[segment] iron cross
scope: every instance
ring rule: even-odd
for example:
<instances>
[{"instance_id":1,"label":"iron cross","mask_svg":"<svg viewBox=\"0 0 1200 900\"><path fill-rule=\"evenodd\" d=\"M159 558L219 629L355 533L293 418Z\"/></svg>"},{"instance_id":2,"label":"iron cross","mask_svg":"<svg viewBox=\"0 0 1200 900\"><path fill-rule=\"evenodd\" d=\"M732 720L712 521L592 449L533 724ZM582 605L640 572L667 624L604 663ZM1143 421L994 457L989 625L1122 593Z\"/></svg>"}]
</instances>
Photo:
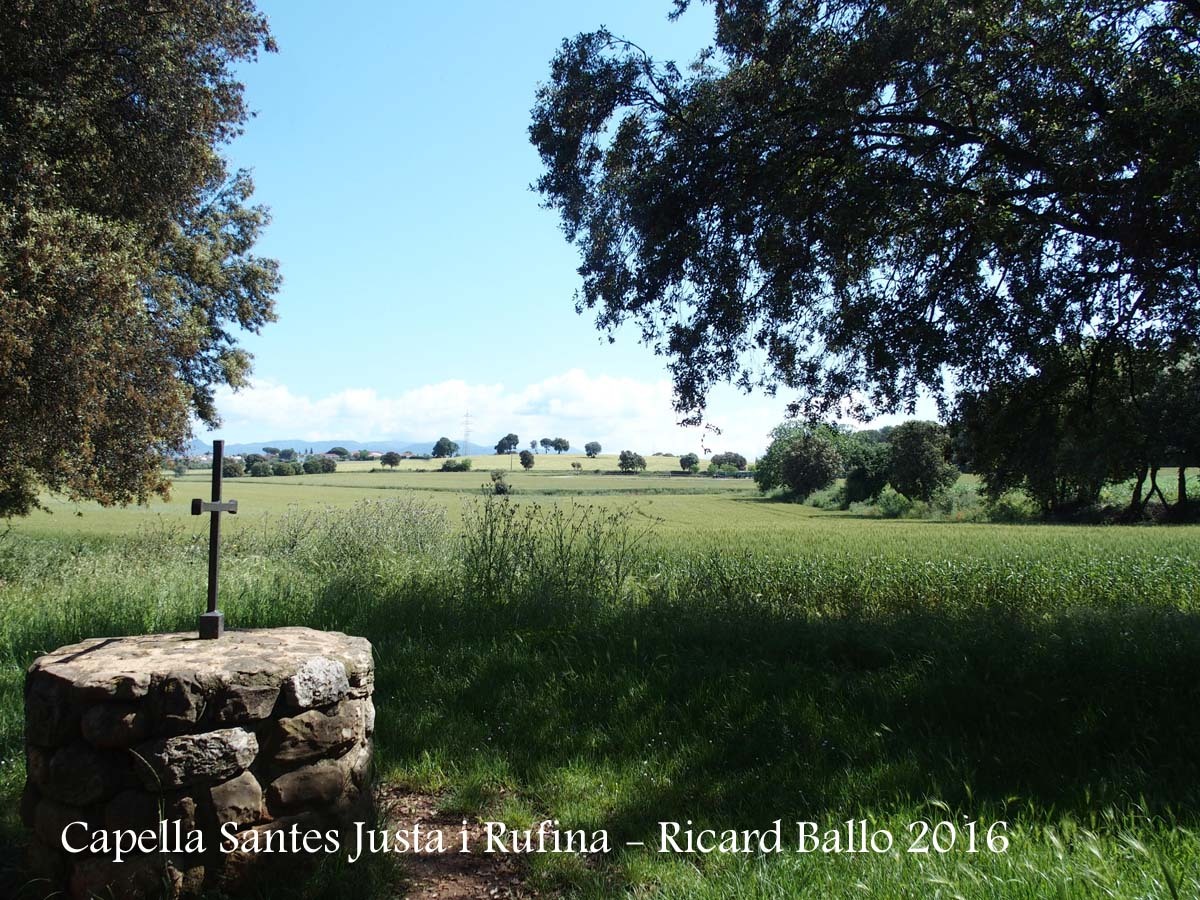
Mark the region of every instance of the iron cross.
<instances>
[{"instance_id":1,"label":"iron cross","mask_svg":"<svg viewBox=\"0 0 1200 900\"><path fill-rule=\"evenodd\" d=\"M201 639L216 639L222 636L224 629L223 613L217 608L219 569L220 515L224 512L237 514L237 500L222 501L222 468L224 440L214 440L213 445L213 462L211 488L211 502L193 498L191 505L191 515L199 515L205 512L210 513L210 521L207 611L199 617L199 635Z\"/></svg>"}]
</instances>

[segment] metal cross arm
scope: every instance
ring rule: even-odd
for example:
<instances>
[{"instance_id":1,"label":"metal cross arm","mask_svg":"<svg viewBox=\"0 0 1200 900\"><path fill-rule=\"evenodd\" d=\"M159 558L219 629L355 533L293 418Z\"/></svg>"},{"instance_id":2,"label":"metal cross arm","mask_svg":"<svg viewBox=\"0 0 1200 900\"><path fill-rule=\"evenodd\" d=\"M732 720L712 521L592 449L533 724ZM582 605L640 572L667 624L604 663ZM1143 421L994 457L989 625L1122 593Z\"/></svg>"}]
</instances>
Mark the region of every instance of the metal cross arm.
<instances>
[{"instance_id":1,"label":"metal cross arm","mask_svg":"<svg viewBox=\"0 0 1200 900\"><path fill-rule=\"evenodd\" d=\"M213 443L211 500L193 499L191 505L191 515L210 514L210 527L207 611L199 617L199 636L203 639L217 639L224 633L224 618L217 606L219 577L220 519L222 513L237 514L237 500L221 500L224 441L218 440Z\"/></svg>"},{"instance_id":2,"label":"metal cross arm","mask_svg":"<svg viewBox=\"0 0 1200 900\"><path fill-rule=\"evenodd\" d=\"M211 501L206 501L196 498L191 501L191 515L199 515L206 512L215 513L225 512L232 514L236 514L238 510L238 500L219 501L215 502Z\"/></svg>"}]
</instances>

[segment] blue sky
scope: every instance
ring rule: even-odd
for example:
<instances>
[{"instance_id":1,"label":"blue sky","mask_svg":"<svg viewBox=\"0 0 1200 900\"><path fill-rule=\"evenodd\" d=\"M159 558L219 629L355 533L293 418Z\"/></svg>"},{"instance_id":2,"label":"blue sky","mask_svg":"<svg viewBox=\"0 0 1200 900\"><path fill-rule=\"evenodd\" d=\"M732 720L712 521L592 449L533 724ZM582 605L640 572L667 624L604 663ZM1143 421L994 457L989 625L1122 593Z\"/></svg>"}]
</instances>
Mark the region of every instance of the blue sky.
<instances>
[{"instance_id":1,"label":"blue sky","mask_svg":"<svg viewBox=\"0 0 1200 900\"><path fill-rule=\"evenodd\" d=\"M265 439L420 439L461 435L463 414L472 413L472 440L490 444L510 430L525 439L562 435L578 446L594 438L610 449L681 452L703 449L760 453L786 402L722 389L710 399L710 419L724 431L719 438L676 427L665 365L628 329L611 345L573 305L578 258L559 231L558 219L530 188L541 164L526 135L535 91L562 39L603 25L637 42L657 58L688 62L712 39L711 9L698 5L671 23L669 0L430 4L310 0L260 0L281 50L241 69L249 105L258 114L225 153L233 166L253 169L257 201L270 207L274 218L257 251L280 261L285 284L277 298L279 321L243 343L257 358L251 388L218 396L225 425L212 435L238 441Z\"/></svg>"}]
</instances>

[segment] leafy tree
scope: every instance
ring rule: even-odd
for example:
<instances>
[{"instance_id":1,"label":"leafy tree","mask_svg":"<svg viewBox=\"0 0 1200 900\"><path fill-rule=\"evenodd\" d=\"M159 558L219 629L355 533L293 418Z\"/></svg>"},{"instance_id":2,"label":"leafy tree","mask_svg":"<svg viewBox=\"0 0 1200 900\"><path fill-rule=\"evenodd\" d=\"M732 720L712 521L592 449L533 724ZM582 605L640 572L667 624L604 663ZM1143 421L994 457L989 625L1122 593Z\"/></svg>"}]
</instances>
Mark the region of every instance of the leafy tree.
<instances>
[{"instance_id":1,"label":"leafy tree","mask_svg":"<svg viewBox=\"0 0 1200 900\"><path fill-rule=\"evenodd\" d=\"M519 455L519 459L520 463L525 470L529 470L533 468L535 463L535 454L529 450L522 450Z\"/></svg>"},{"instance_id":2,"label":"leafy tree","mask_svg":"<svg viewBox=\"0 0 1200 900\"><path fill-rule=\"evenodd\" d=\"M246 471L244 461L227 457L222 458L222 478L235 478L244 476Z\"/></svg>"},{"instance_id":3,"label":"leafy tree","mask_svg":"<svg viewBox=\"0 0 1200 900\"><path fill-rule=\"evenodd\" d=\"M303 462L303 469L306 474L328 474L336 471L337 461L326 456L310 456Z\"/></svg>"},{"instance_id":4,"label":"leafy tree","mask_svg":"<svg viewBox=\"0 0 1200 900\"><path fill-rule=\"evenodd\" d=\"M361 461L367 461L372 460L371 451L366 449L360 449L353 454L354 459Z\"/></svg>"},{"instance_id":5,"label":"leafy tree","mask_svg":"<svg viewBox=\"0 0 1200 900\"><path fill-rule=\"evenodd\" d=\"M435 444L432 450L432 458L446 458L455 456L458 452L459 448L457 443L448 438L443 436Z\"/></svg>"},{"instance_id":6,"label":"leafy tree","mask_svg":"<svg viewBox=\"0 0 1200 900\"><path fill-rule=\"evenodd\" d=\"M243 456L243 462L248 470L252 468L256 463L266 461L266 457L261 454L253 453L248 453Z\"/></svg>"},{"instance_id":7,"label":"leafy tree","mask_svg":"<svg viewBox=\"0 0 1200 900\"><path fill-rule=\"evenodd\" d=\"M280 448L274 447L263 447L262 449L264 454L267 456L278 456L280 453Z\"/></svg>"},{"instance_id":8,"label":"leafy tree","mask_svg":"<svg viewBox=\"0 0 1200 900\"><path fill-rule=\"evenodd\" d=\"M185 460L181 458L177 458L172 467L173 474L177 476L182 476L187 474L188 470L188 466Z\"/></svg>"},{"instance_id":9,"label":"leafy tree","mask_svg":"<svg viewBox=\"0 0 1200 900\"><path fill-rule=\"evenodd\" d=\"M557 437L553 439L551 447L559 454L569 451L570 447L570 443L566 438Z\"/></svg>"},{"instance_id":10,"label":"leafy tree","mask_svg":"<svg viewBox=\"0 0 1200 900\"><path fill-rule=\"evenodd\" d=\"M401 460L400 454L392 450L384 453L380 459L382 465L393 468L393 469L398 466Z\"/></svg>"},{"instance_id":11,"label":"leafy tree","mask_svg":"<svg viewBox=\"0 0 1200 900\"><path fill-rule=\"evenodd\" d=\"M462 472L469 471L472 467L472 460L468 457L458 459L446 458L441 467L441 471L446 472Z\"/></svg>"},{"instance_id":12,"label":"leafy tree","mask_svg":"<svg viewBox=\"0 0 1200 900\"><path fill-rule=\"evenodd\" d=\"M698 470L700 460L696 453L688 453L681 456L679 459L680 466L683 471L694 471Z\"/></svg>"},{"instance_id":13,"label":"leafy tree","mask_svg":"<svg viewBox=\"0 0 1200 900\"><path fill-rule=\"evenodd\" d=\"M945 427L935 422L907 421L893 429L889 437L890 453L888 481L895 490L911 500L930 501L937 493L954 483L960 473L948 460L950 448L948 432Z\"/></svg>"},{"instance_id":14,"label":"leafy tree","mask_svg":"<svg viewBox=\"0 0 1200 900\"><path fill-rule=\"evenodd\" d=\"M213 399L218 386L245 384L250 358L235 342L238 328L255 331L274 318L272 300L279 283L276 264L250 252L269 216L263 208L247 205L253 186L245 173L230 174L218 150L244 125L248 115L236 71L261 49L274 49L266 21L248 1L176 4L159 15L129 4L34 3L18 0L0 5L0 389L0 516L24 515L38 506L42 488L106 505L141 502L170 490L163 459L184 449L193 417L212 428L220 423Z\"/></svg>"},{"instance_id":15,"label":"leafy tree","mask_svg":"<svg viewBox=\"0 0 1200 900\"><path fill-rule=\"evenodd\" d=\"M843 459L827 430L813 429L798 434L790 438L781 452L780 473L784 485L795 498L802 500L814 492L829 486L842 471Z\"/></svg>"},{"instance_id":16,"label":"leafy tree","mask_svg":"<svg viewBox=\"0 0 1200 900\"><path fill-rule=\"evenodd\" d=\"M340 446L336 446L327 451L328 454L335 455L344 460L348 459L351 455L349 450L347 448Z\"/></svg>"},{"instance_id":17,"label":"leafy tree","mask_svg":"<svg viewBox=\"0 0 1200 900\"><path fill-rule=\"evenodd\" d=\"M583 447L588 458L596 458L602 451L602 447L600 443L596 441L589 441Z\"/></svg>"},{"instance_id":18,"label":"leafy tree","mask_svg":"<svg viewBox=\"0 0 1200 900\"><path fill-rule=\"evenodd\" d=\"M281 460L288 461L295 461L297 457L297 454L295 450L290 448L286 448L279 451L278 455Z\"/></svg>"},{"instance_id":19,"label":"leafy tree","mask_svg":"<svg viewBox=\"0 0 1200 900\"><path fill-rule=\"evenodd\" d=\"M255 477L267 477L273 474L271 464L264 459L260 459L249 466L248 471L250 476Z\"/></svg>"},{"instance_id":20,"label":"leafy tree","mask_svg":"<svg viewBox=\"0 0 1200 900\"><path fill-rule=\"evenodd\" d=\"M798 3L715 1L716 46L691 69L653 63L636 45L601 30L565 40L538 95L529 134L545 165L537 186L583 257L580 306L597 310L597 325L610 332L631 317L670 360L678 409L700 414L710 385L723 379L795 390L795 410L816 417L848 401L858 415L909 407L923 388L940 398L946 380L975 391L1036 369L1047 356L1094 339L1096 368L1109 368L1126 349L1193 339L1200 330L1200 9L1195 2L1065 0L1059 2L898 0L885 6L863 0ZM764 363L744 372L755 352Z\"/></svg>"},{"instance_id":21,"label":"leafy tree","mask_svg":"<svg viewBox=\"0 0 1200 900\"><path fill-rule=\"evenodd\" d=\"M710 464L714 464L720 467L727 466L731 466L738 471L744 471L747 467L747 459L739 453L726 452L717 454L710 459Z\"/></svg>"},{"instance_id":22,"label":"leafy tree","mask_svg":"<svg viewBox=\"0 0 1200 900\"><path fill-rule=\"evenodd\" d=\"M545 437L539 440L539 444L543 453L548 453L555 447L554 439Z\"/></svg>"},{"instance_id":23,"label":"leafy tree","mask_svg":"<svg viewBox=\"0 0 1200 900\"><path fill-rule=\"evenodd\" d=\"M891 449L889 444L859 437L841 449L845 467L845 483L842 501L843 508L848 508L851 503L875 500L887 485L891 466Z\"/></svg>"},{"instance_id":24,"label":"leafy tree","mask_svg":"<svg viewBox=\"0 0 1200 900\"><path fill-rule=\"evenodd\" d=\"M289 476L303 473L303 467L297 464L285 461L277 461L271 464L271 471L274 476Z\"/></svg>"},{"instance_id":25,"label":"leafy tree","mask_svg":"<svg viewBox=\"0 0 1200 900\"><path fill-rule=\"evenodd\" d=\"M530 449L533 453L537 453L538 444L537 440L531 440L530 445Z\"/></svg>"},{"instance_id":26,"label":"leafy tree","mask_svg":"<svg viewBox=\"0 0 1200 900\"><path fill-rule=\"evenodd\" d=\"M512 454L516 449L519 443L519 437L514 433L510 433L499 440L495 446L495 451L496 455Z\"/></svg>"},{"instance_id":27,"label":"leafy tree","mask_svg":"<svg viewBox=\"0 0 1200 900\"><path fill-rule=\"evenodd\" d=\"M640 471L646 468L646 460L639 454L635 452L627 450L622 450L619 455L618 466L620 470L627 473Z\"/></svg>"}]
</instances>

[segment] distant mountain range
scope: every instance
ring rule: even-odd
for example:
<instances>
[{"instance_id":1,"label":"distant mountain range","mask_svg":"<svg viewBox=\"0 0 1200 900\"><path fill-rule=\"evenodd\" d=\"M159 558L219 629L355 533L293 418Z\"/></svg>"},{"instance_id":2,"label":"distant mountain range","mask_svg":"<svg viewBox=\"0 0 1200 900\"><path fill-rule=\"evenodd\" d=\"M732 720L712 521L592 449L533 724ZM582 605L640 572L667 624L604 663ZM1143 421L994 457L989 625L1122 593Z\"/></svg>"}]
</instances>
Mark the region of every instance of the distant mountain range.
<instances>
[{"instance_id":1,"label":"distant mountain range","mask_svg":"<svg viewBox=\"0 0 1200 900\"><path fill-rule=\"evenodd\" d=\"M336 440L312 441L293 439L280 439L238 443L226 443L224 452L228 455L242 455L248 453L261 453L264 447L275 447L281 449L293 449L301 453L324 453L334 447L343 447L352 453L359 450L370 450L383 452L392 451L400 453L429 454L437 439L425 441L388 440L363 442L340 439ZM464 449L460 442L460 455L483 455L494 454L494 446L469 442ZM194 439L188 445L189 454L199 455L211 451L211 442ZM582 452L574 449L568 452Z\"/></svg>"}]
</instances>

